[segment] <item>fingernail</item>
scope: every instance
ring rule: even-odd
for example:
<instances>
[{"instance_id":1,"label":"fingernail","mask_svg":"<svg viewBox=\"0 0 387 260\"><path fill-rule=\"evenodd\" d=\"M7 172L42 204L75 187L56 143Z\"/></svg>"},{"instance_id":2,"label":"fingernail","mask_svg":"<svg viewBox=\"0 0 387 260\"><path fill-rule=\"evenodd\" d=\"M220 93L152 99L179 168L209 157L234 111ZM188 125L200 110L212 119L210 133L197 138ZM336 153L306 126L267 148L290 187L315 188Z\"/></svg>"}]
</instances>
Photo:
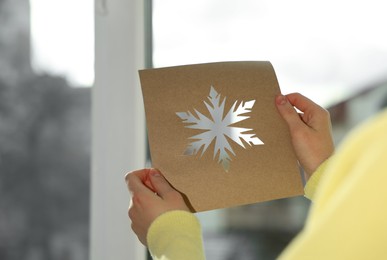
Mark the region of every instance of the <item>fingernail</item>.
<instances>
[{"instance_id":1,"label":"fingernail","mask_svg":"<svg viewBox=\"0 0 387 260\"><path fill-rule=\"evenodd\" d=\"M159 171L155 169L152 168L150 171L150 175L154 177L159 177L160 175Z\"/></svg>"},{"instance_id":2,"label":"fingernail","mask_svg":"<svg viewBox=\"0 0 387 260\"><path fill-rule=\"evenodd\" d=\"M277 104L279 105L283 105L287 103L287 98L283 95L278 95L276 99Z\"/></svg>"}]
</instances>

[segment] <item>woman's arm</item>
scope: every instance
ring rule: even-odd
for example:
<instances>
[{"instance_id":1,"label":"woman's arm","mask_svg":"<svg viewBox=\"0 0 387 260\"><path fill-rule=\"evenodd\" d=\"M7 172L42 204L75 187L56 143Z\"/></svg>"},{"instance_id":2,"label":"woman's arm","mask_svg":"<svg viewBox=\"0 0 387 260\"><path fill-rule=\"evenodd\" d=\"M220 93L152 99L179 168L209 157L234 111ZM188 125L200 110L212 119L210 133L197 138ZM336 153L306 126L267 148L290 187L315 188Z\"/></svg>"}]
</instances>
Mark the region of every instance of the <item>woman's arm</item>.
<instances>
[{"instance_id":1,"label":"woman's arm","mask_svg":"<svg viewBox=\"0 0 387 260\"><path fill-rule=\"evenodd\" d=\"M187 207L180 193L173 189L160 172L154 169L144 169L128 173L126 177L128 188L132 195L131 204L128 211L130 219L132 220L132 228L142 243L147 246L154 259L179 259L196 260L205 259L202 241L200 223Z\"/></svg>"}]
</instances>

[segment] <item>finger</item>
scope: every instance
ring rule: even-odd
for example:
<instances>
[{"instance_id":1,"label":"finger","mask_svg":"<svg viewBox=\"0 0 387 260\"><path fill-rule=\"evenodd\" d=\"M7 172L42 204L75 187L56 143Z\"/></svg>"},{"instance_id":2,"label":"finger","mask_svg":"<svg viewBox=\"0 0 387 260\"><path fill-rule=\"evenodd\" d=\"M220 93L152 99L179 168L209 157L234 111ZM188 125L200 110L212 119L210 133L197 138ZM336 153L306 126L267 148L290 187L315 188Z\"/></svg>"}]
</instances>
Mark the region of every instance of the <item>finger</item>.
<instances>
[{"instance_id":1,"label":"finger","mask_svg":"<svg viewBox=\"0 0 387 260\"><path fill-rule=\"evenodd\" d=\"M286 96L291 105L295 107L301 111L305 113L314 112L323 110L323 108L318 105L311 100L304 96L298 93L293 93L286 95Z\"/></svg>"},{"instance_id":2,"label":"finger","mask_svg":"<svg viewBox=\"0 0 387 260\"><path fill-rule=\"evenodd\" d=\"M148 194L153 194L155 193L144 184L146 180L149 173L150 169L141 169L143 170L134 171L126 175L126 179L129 191L133 194L133 193L142 192Z\"/></svg>"},{"instance_id":3,"label":"finger","mask_svg":"<svg viewBox=\"0 0 387 260\"><path fill-rule=\"evenodd\" d=\"M329 112L322 107L312 101L306 97L298 93L293 93L287 95L288 100L292 105L304 113L301 115L302 121L310 127L316 130L323 128L330 125L330 121Z\"/></svg>"},{"instance_id":4,"label":"finger","mask_svg":"<svg viewBox=\"0 0 387 260\"><path fill-rule=\"evenodd\" d=\"M156 191L152 183L150 177L150 173L149 175L150 171L150 168L149 171L144 182L145 185L155 193L156 193Z\"/></svg>"},{"instance_id":5,"label":"finger","mask_svg":"<svg viewBox=\"0 0 387 260\"><path fill-rule=\"evenodd\" d=\"M276 105L279 112L282 117L287 123L290 129L293 129L297 127L301 127L304 126L299 114L298 113L294 108L292 104L288 101L287 97L282 95L278 95L276 98Z\"/></svg>"},{"instance_id":6,"label":"finger","mask_svg":"<svg viewBox=\"0 0 387 260\"><path fill-rule=\"evenodd\" d=\"M127 173L125 176L125 180L127 183L128 185L129 180L129 176L130 174L134 174L137 175L148 188L155 192L151 182L149 176L150 169L141 169L143 170L139 170Z\"/></svg>"},{"instance_id":7,"label":"finger","mask_svg":"<svg viewBox=\"0 0 387 260\"><path fill-rule=\"evenodd\" d=\"M162 198L166 198L165 197L169 192L174 191L175 191L172 187L167 181L161 174L158 170L154 169L151 169L150 174L150 179L154 188L156 193Z\"/></svg>"},{"instance_id":8,"label":"finger","mask_svg":"<svg viewBox=\"0 0 387 260\"><path fill-rule=\"evenodd\" d=\"M130 177L134 177L132 176L135 175L142 180L146 181L145 180L146 178L150 170L151 169L141 169L139 170L138 170L126 173L125 178L126 183L128 184L129 182Z\"/></svg>"}]
</instances>

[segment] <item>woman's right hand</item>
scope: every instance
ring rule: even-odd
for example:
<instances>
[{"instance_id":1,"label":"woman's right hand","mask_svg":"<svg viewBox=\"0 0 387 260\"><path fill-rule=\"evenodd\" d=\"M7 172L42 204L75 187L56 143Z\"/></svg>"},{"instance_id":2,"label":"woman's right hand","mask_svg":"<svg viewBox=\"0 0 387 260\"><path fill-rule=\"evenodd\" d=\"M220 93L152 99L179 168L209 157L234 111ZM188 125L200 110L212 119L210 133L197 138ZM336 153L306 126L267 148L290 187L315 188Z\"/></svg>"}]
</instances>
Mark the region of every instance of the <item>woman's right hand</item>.
<instances>
[{"instance_id":1,"label":"woman's right hand","mask_svg":"<svg viewBox=\"0 0 387 260\"><path fill-rule=\"evenodd\" d=\"M293 93L285 96L279 94L276 98L276 105L279 112L288 125L290 132L294 149L297 157L306 174L306 179L308 179L319 166L323 162L333 154L334 150L334 144L332 136L332 130L329 112L309 99L298 93ZM296 108L303 113L299 113L293 108Z\"/></svg>"}]
</instances>

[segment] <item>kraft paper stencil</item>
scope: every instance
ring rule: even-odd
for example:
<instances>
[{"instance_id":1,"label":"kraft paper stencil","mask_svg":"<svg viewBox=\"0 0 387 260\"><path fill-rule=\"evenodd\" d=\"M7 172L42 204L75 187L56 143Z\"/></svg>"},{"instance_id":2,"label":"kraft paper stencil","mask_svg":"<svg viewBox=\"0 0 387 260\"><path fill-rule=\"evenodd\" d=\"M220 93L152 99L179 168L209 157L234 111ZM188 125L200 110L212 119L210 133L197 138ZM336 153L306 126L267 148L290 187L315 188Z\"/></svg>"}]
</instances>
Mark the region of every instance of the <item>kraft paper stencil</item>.
<instances>
[{"instance_id":1,"label":"kraft paper stencil","mask_svg":"<svg viewBox=\"0 0 387 260\"><path fill-rule=\"evenodd\" d=\"M159 169L175 189L182 193L194 211L204 211L300 195L303 193L302 181L299 171L297 161L292 148L288 128L275 107L275 97L280 91L274 70L269 62L227 62L191 65L145 70L140 71L140 76L145 108L152 166Z\"/></svg>"}]
</instances>

